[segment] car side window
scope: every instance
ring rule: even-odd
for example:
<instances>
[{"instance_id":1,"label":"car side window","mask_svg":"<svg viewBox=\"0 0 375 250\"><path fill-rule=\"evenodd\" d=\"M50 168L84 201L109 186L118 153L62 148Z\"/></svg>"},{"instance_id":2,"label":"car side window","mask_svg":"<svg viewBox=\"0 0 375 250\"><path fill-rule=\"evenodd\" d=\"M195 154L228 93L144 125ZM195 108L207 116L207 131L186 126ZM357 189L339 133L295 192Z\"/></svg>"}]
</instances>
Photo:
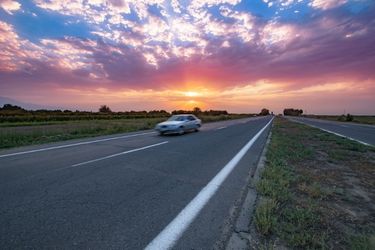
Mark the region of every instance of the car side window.
<instances>
[{"instance_id":1,"label":"car side window","mask_svg":"<svg viewBox=\"0 0 375 250\"><path fill-rule=\"evenodd\" d=\"M192 116L190 116L189 115L188 120L193 121L196 119Z\"/></svg>"}]
</instances>

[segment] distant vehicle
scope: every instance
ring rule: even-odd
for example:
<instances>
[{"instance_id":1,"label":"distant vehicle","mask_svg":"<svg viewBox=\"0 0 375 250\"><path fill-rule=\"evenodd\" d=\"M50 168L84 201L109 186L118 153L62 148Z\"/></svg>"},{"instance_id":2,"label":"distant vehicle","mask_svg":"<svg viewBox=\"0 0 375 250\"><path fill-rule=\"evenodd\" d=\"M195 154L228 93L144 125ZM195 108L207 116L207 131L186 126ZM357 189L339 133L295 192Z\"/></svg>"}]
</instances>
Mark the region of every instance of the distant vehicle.
<instances>
[{"instance_id":1,"label":"distant vehicle","mask_svg":"<svg viewBox=\"0 0 375 250\"><path fill-rule=\"evenodd\" d=\"M182 114L180 115L174 115L170 117L167 121L160 123L156 125L155 130L159 132L160 136L168 133L174 133L183 134L188 131L195 131L197 132L201 126L201 120L196 117L195 115L191 114Z\"/></svg>"}]
</instances>

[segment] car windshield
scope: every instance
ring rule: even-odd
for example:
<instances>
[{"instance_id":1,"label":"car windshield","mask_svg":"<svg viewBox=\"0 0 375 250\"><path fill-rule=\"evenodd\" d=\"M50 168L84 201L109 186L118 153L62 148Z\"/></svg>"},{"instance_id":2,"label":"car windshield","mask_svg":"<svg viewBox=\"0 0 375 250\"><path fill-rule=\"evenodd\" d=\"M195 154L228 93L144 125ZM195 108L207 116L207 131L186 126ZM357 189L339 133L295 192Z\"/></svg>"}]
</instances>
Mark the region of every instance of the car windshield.
<instances>
[{"instance_id":1,"label":"car windshield","mask_svg":"<svg viewBox=\"0 0 375 250\"><path fill-rule=\"evenodd\" d=\"M187 117L185 116L173 116L169 118L168 121L183 121L187 120Z\"/></svg>"}]
</instances>

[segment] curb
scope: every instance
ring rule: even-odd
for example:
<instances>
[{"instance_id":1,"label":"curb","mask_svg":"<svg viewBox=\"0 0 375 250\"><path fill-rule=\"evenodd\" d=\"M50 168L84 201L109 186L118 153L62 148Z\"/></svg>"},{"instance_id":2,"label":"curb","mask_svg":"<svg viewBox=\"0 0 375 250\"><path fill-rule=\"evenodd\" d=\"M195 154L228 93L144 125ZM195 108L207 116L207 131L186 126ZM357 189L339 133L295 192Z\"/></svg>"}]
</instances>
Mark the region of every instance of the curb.
<instances>
[{"instance_id":1,"label":"curb","mask_svg":"<svg viewBox=\"0 0 375 250\"><path fill-rule=\"evenodd\" d=\"M253 177L250 176L249 185L248 185L246 197L240 209L238 217L235 222L234 229L225 248L227 250L242 250L251 249L250 242L252 237L251 234L251 227L252 221L257 199L256 183L260 180L260 175L265 167L266 158L266 154L271 137L273 131L270 131L268 136L260 158L256 167Z\"/></svg>"}]
</instances>

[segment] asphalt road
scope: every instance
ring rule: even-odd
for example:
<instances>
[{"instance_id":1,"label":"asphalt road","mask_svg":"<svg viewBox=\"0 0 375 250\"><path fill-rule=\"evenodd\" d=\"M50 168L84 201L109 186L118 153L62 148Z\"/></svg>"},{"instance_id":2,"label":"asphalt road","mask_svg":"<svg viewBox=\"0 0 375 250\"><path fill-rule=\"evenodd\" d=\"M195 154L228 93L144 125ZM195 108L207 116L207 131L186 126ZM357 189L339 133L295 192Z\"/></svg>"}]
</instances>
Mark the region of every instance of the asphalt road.
<instances>
[{"instance_id":1,"label":"asphalt road","mask_svg":"<svg viewBox=\"0 0 375 250\"><path fill-rule=\"evenodd\" d=\"M312 126L325 130L328 132L334 133L362 143L371 145L375 146L375 126L362 124L347 123L324 120L318 119L298 117L288 117L289 119L306 124Z\"/></svg>"},{"instance_id":2,"label":"asphalt road","mask_svg":"<svg viewBox=\"0 0 375 250\"><path fill-rule=\"evenodd\" d=\"M200 132L186 134L182 136L159 136L152 131L148 131L65 142L0 151L0 249L143 249L169 224L254 136L270 121L272 117L264 117L205 124ZM247 182L248 175L254 170L270 129L269 125L222 183L217 185L217 190L207 203L173 245L173 249L211 249L215 246L221 248L229 220L234 207L241 199L241 193Z\"/></svg>"}]
</instances>

